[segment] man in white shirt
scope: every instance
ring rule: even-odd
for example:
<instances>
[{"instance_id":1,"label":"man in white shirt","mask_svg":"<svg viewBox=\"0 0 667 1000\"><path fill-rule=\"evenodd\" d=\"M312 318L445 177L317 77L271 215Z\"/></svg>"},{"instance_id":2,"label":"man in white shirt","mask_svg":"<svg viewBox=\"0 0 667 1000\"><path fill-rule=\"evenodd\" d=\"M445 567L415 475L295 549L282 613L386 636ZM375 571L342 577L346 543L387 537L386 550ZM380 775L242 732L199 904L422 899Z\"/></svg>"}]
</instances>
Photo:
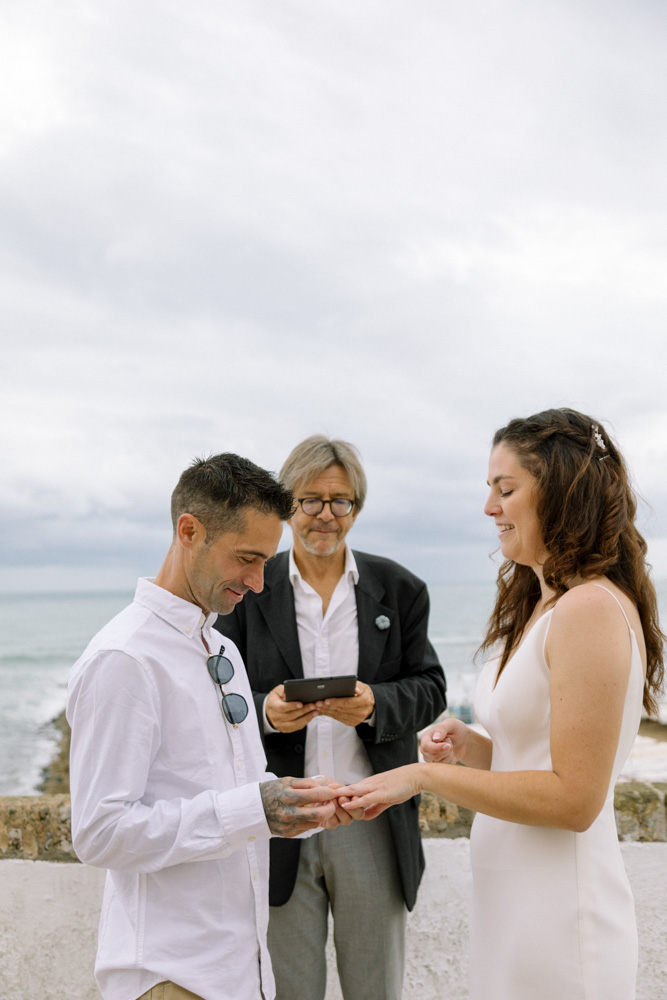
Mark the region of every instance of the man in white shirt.
<instances>
[{"instance_id":1,"label":"man in white shirt","mask_svg":"<svg viewBox=\"0 0 667 1000\"><path fill-rule=\"evenodd\" d=\"M331 788L315 780L281 779L266 773L266 760L258 730L243 662L235 645L212 629L217 613L228 614L248 592L261 592L265 562L274 555L293 497L268 473L238 456L226 454L197 461L183 473L172 496L173 541L156 578L139 580L134 602L100 631L71 670L66 713L72 729L70 774L74 847L83 862L108 869L99 933L96 978L104 1000L200 998L206 1000L272 1000L275 986L265 942L268 917L268 845L271 835L291 837L325 825L330 829L344 821Z\"/></svg>"},{"instance_id":2,"label":"man in white shirt","mask_svg":"<svg viewBox=\"0 0 667 1000\"><path fill-rule=\"evenodd\" d=\"M445 679L427 634L429 600L425 584L392 560L350 550L345 539L365 501L366 479L356 449L346 442L314 435L297 446L286 460L279 478L299 502L291 521L293 550L279 554L267 567L265 592L250 597L215 625L236 643L245 660L271 770L278 774L332 773L344 783L417 760L416 732L436 719L445 707ZM332 912L339 975L345 1000L399 1000L402 991L406 910L413 908L424 864L418 820L418 802L414 799L390 809L371 823L356 823L330 836L328 831L300 844L274 841L271 846L269 945L276 977L278 1000L324 1000L326 985L325 949L329 908ZM308 704L286 700L283 681L295 677L321 677L356 673L356 695Z\"/></svg>"}]
</instances>

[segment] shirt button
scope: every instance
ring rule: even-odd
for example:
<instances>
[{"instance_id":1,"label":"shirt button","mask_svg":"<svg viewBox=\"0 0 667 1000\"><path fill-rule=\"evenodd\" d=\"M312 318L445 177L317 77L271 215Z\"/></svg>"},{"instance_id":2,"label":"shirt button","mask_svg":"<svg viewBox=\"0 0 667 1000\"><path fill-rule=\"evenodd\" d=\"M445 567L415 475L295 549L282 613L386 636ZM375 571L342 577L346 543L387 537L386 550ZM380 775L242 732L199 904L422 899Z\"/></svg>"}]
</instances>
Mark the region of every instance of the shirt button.
<instances>
[{"instance_id":1,"label":"shirt button","mask_svg":"<svg viewBox=\"0 0 667 1000\"><path fill-rule=\"evenodd\" d=\"M191 632L191 628L187 626L185 630L187 634L190 634Z\"/></svg>"},{"instance_id":2,"label":"shirt button","mask_svg":"<svg viewBox=\"0 0 667 1000\"><path fill-rule=\"evenodd\" d=\"M255 841L257 837L251 836L248 838L248 842L251 843Z\"/></svg>"},{"instance_id":3,"label":"shirt button","mask_svg":"<svg viewBox=\"0 0 667 1000\"><path fill-rule=\"evenodd\" d=\"M253 871L252 875L253 881L256 881L258 876L256 871Z\"/></svg>"},{"instance_id":4,"label":"shirt button","mask_svg":"<svg viewBox=\"0 0 667 1000\"><path fill-rule=\"evenodd\" d=\"M239 762L237 762L236 767L238 771L242 770L242 764Z\"/></svg>"}]
</instances>

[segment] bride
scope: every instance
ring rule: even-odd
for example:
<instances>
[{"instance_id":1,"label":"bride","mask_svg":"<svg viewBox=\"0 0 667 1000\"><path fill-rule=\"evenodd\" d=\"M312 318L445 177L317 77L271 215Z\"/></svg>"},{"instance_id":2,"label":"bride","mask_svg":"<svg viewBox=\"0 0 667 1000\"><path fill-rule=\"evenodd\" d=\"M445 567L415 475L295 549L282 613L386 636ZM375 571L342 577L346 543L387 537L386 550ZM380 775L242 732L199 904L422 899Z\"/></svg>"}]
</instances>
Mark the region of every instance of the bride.
<instances>
[{"instance_id":1,"label":"bride","mask_svg":"<svg viewBox=\"0 0 667 1000\"><path fill-rule=\"evenodd\" d=\"M476 812L470 844L473 873L470 974L473 1000L634 1000L638 939L633 902L620 853L613 811L614 783L637 734L642 708L654 713L663 675L663 637L659 629L656 597L646 562L646 545L635 525L636 504L622 456L598 420L569 409L553 409L510 423L495 434L490 458L486 514L495 521L504 560L499 572L497 598L482 647L491 653L479 678L475 699L476 715L490 736L481 735L454 718L434 725L421 739L424 762L381 773L339 790L351 799L345 806L368 819L425 789Z\"/></svg>"}]
</instances>

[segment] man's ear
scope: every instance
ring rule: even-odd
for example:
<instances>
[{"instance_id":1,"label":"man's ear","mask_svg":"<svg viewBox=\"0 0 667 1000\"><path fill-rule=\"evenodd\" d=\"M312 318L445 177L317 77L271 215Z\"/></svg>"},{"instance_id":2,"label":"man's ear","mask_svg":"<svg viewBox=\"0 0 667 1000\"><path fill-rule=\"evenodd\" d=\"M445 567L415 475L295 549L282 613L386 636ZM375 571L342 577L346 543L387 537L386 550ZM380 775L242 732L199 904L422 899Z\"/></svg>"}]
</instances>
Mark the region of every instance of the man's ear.
<instances>
[{"instance_id":1,"label":"man's ear","mask_svg":"<svg viewBox=\"0 0 667 1000\"><path fill-rule=\"evenodd\" d=\"M206 536L206 532L204 527L200 521L193 515L189 513L181 514L177 523L177 536L179 541L184 548L189 549L194 548L197 543L203 542Z\"/></svg>"}]
</instances>

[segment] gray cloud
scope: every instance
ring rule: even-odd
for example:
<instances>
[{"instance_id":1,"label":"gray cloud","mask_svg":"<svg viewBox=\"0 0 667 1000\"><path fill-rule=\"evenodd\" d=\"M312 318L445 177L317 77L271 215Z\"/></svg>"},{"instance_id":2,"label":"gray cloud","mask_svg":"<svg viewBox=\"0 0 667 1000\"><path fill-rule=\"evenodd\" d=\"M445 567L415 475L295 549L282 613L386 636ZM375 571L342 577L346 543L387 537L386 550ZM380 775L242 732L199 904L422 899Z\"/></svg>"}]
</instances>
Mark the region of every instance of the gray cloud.
<instances>
[{"instance_id":1,"label":"gray cloud","mask_svg":"<svg viewBox=\"0 0 667 1000\"><path fill-rule=\"evenodd\" d=\"M546 2L530 9L516 0L460 5L436 3L266 2L132 4L125 0L110 7L43 4L36 19L29 5L7 5L0 16L0 59L8 96L0 123L0 305L3 321L0 409L0 588L37 586L37 580L105 586L155 568L169 539L168 498L177 476L194 455L232 449L276 470L295 441L317 430L349 438L361 447L372 487L367 508L353 530L356 545L398 557L430 580L487 578L494 539L481 512L489 441L497 425L551 405L572 405L608 422L628 456L640 490L653 509L641 513L659 572L667 577L665 195L667 73L664 57L667 16L660 4Z\"/></svg>"}]
</instances>

